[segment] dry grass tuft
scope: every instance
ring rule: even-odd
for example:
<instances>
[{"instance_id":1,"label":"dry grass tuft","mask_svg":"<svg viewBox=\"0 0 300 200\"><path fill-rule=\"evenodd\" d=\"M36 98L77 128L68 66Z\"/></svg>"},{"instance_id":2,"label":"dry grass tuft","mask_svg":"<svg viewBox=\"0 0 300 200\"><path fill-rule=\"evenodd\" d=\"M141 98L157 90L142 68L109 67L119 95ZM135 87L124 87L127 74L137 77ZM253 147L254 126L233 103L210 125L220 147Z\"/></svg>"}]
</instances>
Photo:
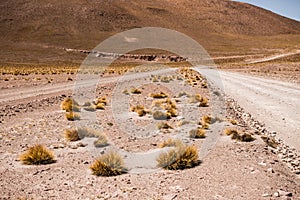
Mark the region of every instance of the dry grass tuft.
<instances>
[{"instance_id":1,"label":"dry grass tuft","mask_svg":"<svg viewBox=\"0 0 300 200\"><path fill-rule=\"evenodd\" d=\"M198 94L190 96L189 101L189 103L196 103L201 102L202 98L200 94Z\"/></svg>"},{"instance_id":2,"label":"dry grass tuft","mask_svg":"<svg viewBox=\"0 0 300 200\"><path fill-rule=\"evenodd\" d=\"M79 136L77 129L66 129L64 132L64 137L69 141L74 142L72 141L77 141L81 139Z\"/></svg>"},{"instance_id":3,"label":"dry grass tuft","mask_svg":"<svg viewBox=\"0 0 300 200\"><path fill-rule=\"evenodd\" d=\"M206 133L205 129L201 128L197 128L197 129L190 130L189 134L190 138L204 138L207 136L205 135Z\"/></svg>"},{"instance_id":4,"label":"dry grass tuft","mask_svg":"<svg viewBox=\"0 0 300 200\"><path fill-rule=\"evenodd\" d=\"M156 112L152 112L154 113L152 114L154 119L157 120L164 120L172 118L170 117L172 116L168 113L161 111L154 111Z\"/></svg>"},{"instance_id":5,"label":"dry grass tuft","mask_svg":"<svg viewBox=\"0 0 300 200\"><path fill-rule=\"evenodd\" d=\"M108 103L107 99L105 98L107 97L101 97L95 100L95 105L97 105L101 103L102 104L107 105Z\"/></svg>"},{"instance_id":6,"label":"dry grass tuft","mask_svg":"<svg viewBox=\"0 0 300 200\"><path fill-rule=\"evenodd\" d=\"M238 131L236 129L232 129L228 128L224 130L224 133L229 136L231 135L238 134Z\"/></svg>"},{"instance_id":7,"label":"dry grass tuft","mask_svg":"<svg viewBox=\"0 0 300 200\"><path fill-rule=\"evenodd\" d=\"M255 138L251 135L253 134L247 133L238 133L240 132L234 129L225 129L224 133L227 135L231 135L231 137L232 139L244 142L251 142L255 140Z\"/></svg>"},{"instance_id":8,"label":"dry grass tuft","mask_svg":"<svg viewBox=\"0 0 300 200\"><path fill-rule=\"evenodd\" d=\"M92 112L95 112L97 107L98 106L92 105L91 105L87 107L84 107L84 110Z\"/></svg>"},{"instance_id":9,"label":"dry grass tuft","mask_svg":"<svg viewBox=\"0 0 300 200\"><path fill-rule=\"evenodd\" d=\"M136 106L131 106L130 110L133 112L136 112L140 118L141 117L144 116L148 113L150 112L143 107L145 106L138 105Z\"/></svg>"},{"instance_id":10,"label":"dry grass tuft","mask_svg":"<svg viewBox=\"0 0 300 200\"><path fill-rule=\"evenodd\" d=\"M167 98L168 96L169 95L163 92L159 92L161 93L150 94L150 97L159 99L162 98Z\"/></svg>"},{"instance_id":11,"label":"dry grass tuft","mask_svg":"<svg viewBox=\"0 0 300 200\"><path fill-rule=\"evenodd\" d=\"M274 139L276 138L265 136L261 136L262 140L269 146L273 148L277 148L278 146L278 142Z\"/></svg>"},{"instance_id":12,"label":"dry grass tuft","mask_svg":"<svg viewBox=\"0 0 300 200\"><path fill-rule=\"evenodd\" d=\"M65 112L65 116L67 120L71 121L80 120L80 115L77 113L75 113L71 111L66 113Z\"/></svg>"},{"instance_id":13,"label":"dry grass tuft","mask_svg":"<svg viewBox=\"0 0 300 200\"><path fill-rule=\"evenodd\" d=\"M103 147L108 145L108 140L106 136L107 135L101 134L99 135L98 136L98 137L96 141L94 141L94 146L98 148Z\"/></svg>"},{"instance_id":14,"label":"dry grass tuft","mask_svg":"<svg viewBox=\"0 0 300 200\"><path fill-rule=\"evenodd\" d=\"M164 129L173 129L173 127L166 122L160 122L156 124L156 125L159 130Z\"/></svg>"},{"instance_id":15,"label":"dry grass tuft","mask_svg":"<svg viewBox=\"0 0 300 200\"><path fill-rule=\"evenodd\" d=\"M208 103L208 99L206 97L202 97L199 105L201 107L208 107L209 106Z\"/></svg>"},{"instance_id":16,"label":"dry grass tuft","mask_svg":"<svg viewBox=\"0 0 300 200\"><path fill-rule=\"evenodd\" d=\"M132 94L141 94L142 91L140 89L136 88L132 88L131 91Z\"/></svg>"},{"instance_id":17,"label":"dry grass tuft","mask_svg":"<svg viewBox=\"0 0 300 200\"><path fill-rule=\"evenodd\" d=\"M108 153L107 153L98 158L90 167L94 175L99 176L104 176L106 177L111 176L115 176L120 175L127 172L124 166L124 162L121 156L116 152L110 152Z\"/></svg>"},{"instance_id":18,"label":"dry grass tuft","mask_svg":"<svg viewBox=\"0 0 300 200\"><path fill-rule=\"evenodd\" d=\"M188 93L184 92L180 92L177 97L179 98L183 96L190 96Z\"/></svg>"},{"instance_id":19,"label":"dry grass tuft","mask_svg":"<svg viewBox=\"0 0 300 200\"><path fill-rule=\"evenodd\" d=\"M184 145L182 141L183 140L178 139L174 139L170 138L169 139L159 144L160 149L161 148L168 147L175 147Z\"/></svg>"},{"instance_id":20,"label":"dry grass tuft","mask_svg":"<svg viewBox=\"0 0 300 200\"><path fill-rule=\"evenodd\" d=\"M25 153L20 156L20 160L24 163L22 164L33 165L38 165L54 163L55 162L54 158L54 154L43 146L38 144L34 146L29 148Z\"/></svg>"},{"instance_id":21,"label":"dry grass tuft","mask_svg":"<svg viewBox=\"0 0 300 200\"><path fill-rule=\"evenodd\" d=\"M103 103L100 103L96 104L95 108L98 109L104 110L105 108L105 104Z\"/></svg>"},{"instance_id":22,"label":"dry grass tuft","mask_svg":"<svg viewBox=\"0 0 300 200\"><path fill-rule=\"evenodd\" d=\"M172 170L182 170L187 168L191 168L200 164L198 153L198 149L194 146L180 145L169 151L165 153L161 153L157 159L158 167L161 167L165 169Z\"/></svg>"},{"instance_id":23,"label":"dry grass tuft","mask_svg":"<svg viewBox=\"0 0 300 200\"><path fill-rule=\"evenodd\" d=\"M62 110L66 110L64 111L68 112L72 111L76 112L80 112L80 108L78 103L74 100L71 98L66 98L66 100L65 98L61 104L61 105Z\"/></svg>"},{"instance_id":24,"label":"dry grass tuft","mask_svg":"<svg viewBox=\"0 0 300 200\"><path fill-rule=\"evenodd\" d=\"M232 125L237 125L238 123L238 121L234 119L231 119L230 122Z\"/></svg>"}]
</instances>

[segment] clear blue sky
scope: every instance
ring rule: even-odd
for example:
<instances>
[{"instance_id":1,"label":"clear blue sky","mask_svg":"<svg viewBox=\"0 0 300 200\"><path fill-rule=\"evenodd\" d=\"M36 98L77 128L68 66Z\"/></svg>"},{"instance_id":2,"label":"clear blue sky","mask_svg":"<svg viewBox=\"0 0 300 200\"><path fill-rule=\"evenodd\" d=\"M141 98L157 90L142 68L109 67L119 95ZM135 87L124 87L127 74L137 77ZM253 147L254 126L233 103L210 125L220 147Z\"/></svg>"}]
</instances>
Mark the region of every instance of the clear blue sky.
<instances>
[{"instance_id":1,"label":"clear blue sky","mask_svg":"<svg viewBox=\"0 0 300 200\"><path fill-rule=\"evenodd\" d=\"M289 18L296 19L294 20L300 21L300 0L235 0L237 1L244 2L258 6L271 11L273 12Z\"/></svg>"}]
</instances>

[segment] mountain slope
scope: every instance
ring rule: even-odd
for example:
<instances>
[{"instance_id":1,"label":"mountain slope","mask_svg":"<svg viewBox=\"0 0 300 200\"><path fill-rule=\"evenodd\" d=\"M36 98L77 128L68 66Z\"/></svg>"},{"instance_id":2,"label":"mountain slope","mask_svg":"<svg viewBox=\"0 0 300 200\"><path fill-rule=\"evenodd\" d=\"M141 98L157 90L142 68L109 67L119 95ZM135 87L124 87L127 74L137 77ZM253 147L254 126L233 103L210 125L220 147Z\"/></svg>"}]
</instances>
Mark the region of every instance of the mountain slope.
<instances>
[{"instance_id":1,"label":"mountain slope","mask_svg":"<svg viewBox=\"0 0 300 200\"><path fill-rule=\"evenodd\" d=\"M212 54L223 54L227 52L236 53L258 47L261 48L282 48L287 47L292 48L300 42L300 22L289 19L257 7L242 3L225 0L147 0L143 1L133 0L102 0L71 0L67 1L53 0L36 1L32 0L23 1L19 0L12 1L2 0L0 6L1 17L0 22L0 39L2 51L0 57L3 62L26 62L79 61L84 57L64 52L61 48L92 49L103 40L111 35L128 29L149 26L163 27L173 29L184 33L196 40L206 48Z\"/></svg>"}]
</instances>

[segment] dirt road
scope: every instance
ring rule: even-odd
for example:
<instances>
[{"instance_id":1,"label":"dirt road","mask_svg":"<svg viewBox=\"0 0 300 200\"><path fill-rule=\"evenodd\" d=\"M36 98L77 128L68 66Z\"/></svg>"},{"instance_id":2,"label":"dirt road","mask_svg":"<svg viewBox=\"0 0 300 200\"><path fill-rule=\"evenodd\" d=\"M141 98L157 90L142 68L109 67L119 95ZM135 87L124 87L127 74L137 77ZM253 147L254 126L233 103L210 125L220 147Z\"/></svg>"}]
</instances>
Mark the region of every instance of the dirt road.
<instances>
[{"instance_id":1,"label":"dirt road","mask_svg":"<svg viewBox=\"0 0 300 200\"><path fill-rule=\"evenodd\" d=\"M276 132L279 138L283 139L288 144L296 148L299 153L300 149L300 93L300 85L268 79L262 78L236 73L215 70L202 67L199 67L195 69L204 75L219 87L224 88L225 93L237 101L246 111L250 113L259 121L265 124L268 130Z\"/></svg>"},{"instance_id":2,"label":"dirt road","mask_svg":"<svg viewBox=\"0 0 300 200\"><path fill-rule=\"evenodd\" d=\"M86 87L91 87L99 83L103 84L108 83L117 82L119 77L109 77L101 78L97 75L84 75L82 76L77 76L81 80L77 80L74 84L74 82L59 83L50 85L36 86L21 88L5 89L1 90L0 97L0 104L9 101L13 101L26 98L39 96L40 95L45 95L52 94L65 91L72 90L75 88ZM168 68L154 71L137 73L131 73L125 75L127 76L122 77L122 80L132 80L149 76L154 75L164 74L171 71L174 71L175 69Z\"/></svg>"}]
</instances>

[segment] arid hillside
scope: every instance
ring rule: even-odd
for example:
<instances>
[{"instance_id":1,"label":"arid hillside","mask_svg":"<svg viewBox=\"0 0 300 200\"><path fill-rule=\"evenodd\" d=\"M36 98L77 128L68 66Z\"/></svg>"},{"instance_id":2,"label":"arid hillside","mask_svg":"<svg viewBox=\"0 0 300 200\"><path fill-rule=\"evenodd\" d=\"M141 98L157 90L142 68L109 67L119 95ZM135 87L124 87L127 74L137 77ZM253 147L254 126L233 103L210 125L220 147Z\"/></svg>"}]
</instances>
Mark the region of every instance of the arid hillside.
<instances>
[{"instance_id":1,"label":"arid hillside","mask_svg":"<svg viewBox=\"0 0 300 200\"><path fill-rule=\"evenodd\" d=\"M267 50L280 49L296 49L300 39L300 22L295 21L275 14L271 12L248 4L223 0L149 0L142 1L132 0L91 0L87 1L79 0L71 0L67 1L53 0L36 1L30 0L24 1L18 0L14 1L4 0L0 2L0 38L1 50L0 57L2 63L21 63L80 62L85 56L75 53L67 53L62 48L87 49L92 49L103 40L113 34L126 30L140 27L151 26L168 28L182 32L193 38L206 48L211 55L230 55L255 53Z\"/></svg>"}]
</instances>

